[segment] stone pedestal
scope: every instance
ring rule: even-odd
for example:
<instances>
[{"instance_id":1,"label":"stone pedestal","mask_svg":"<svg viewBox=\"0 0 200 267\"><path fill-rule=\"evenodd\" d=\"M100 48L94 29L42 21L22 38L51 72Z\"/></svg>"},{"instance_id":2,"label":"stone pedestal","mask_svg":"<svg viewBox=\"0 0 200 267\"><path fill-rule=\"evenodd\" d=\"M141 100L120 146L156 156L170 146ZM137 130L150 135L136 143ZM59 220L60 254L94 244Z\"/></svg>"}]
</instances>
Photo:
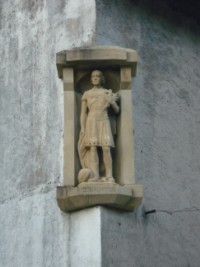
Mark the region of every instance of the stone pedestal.
<instances>
[{"instance_id":1,"label":"stone pedestal","mask_svg":"<svg viewBox=\"0 0 200 267\"><path fill-rule=\"evenodd\" d=\"M124 210L131 211L137 208L141 202L142 198L142 185L125 186L121 186L115 183L92 183L86 182L88 183L83 183L76 187L72 187L68 186L60 187L57 188L57 198L58 204L61 210L65 212L68 212L98 205L103 205L109 207L118 208Z\"/></svg>"}]
</instances>

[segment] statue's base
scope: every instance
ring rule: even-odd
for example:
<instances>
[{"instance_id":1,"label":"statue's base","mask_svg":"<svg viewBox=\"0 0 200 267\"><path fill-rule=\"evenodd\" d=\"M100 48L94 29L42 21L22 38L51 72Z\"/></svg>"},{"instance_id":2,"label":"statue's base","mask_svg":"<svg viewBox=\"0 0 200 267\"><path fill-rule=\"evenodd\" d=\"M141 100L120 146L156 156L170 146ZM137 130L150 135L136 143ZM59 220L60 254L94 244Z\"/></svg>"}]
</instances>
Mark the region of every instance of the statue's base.
<instances>
[{"instance_id":1,"label":"statue's base","mask_svg":"<svg viewBox=\"0 0 200 267\"><path fill-rule=\"evenodd\" d=\"M61 210L65 212L69 212L85 208L94 206L99 205L116 208L127 211L132 211L136 209L141 203L143 195L143 189L142 185L137 185L135 184L131 185L127 185L121 186L115 183L92 183L87 182L79 184L77 187L67 186L61 186L57 187L57 198L58 204Z\"/></svg>"}]
</instances>

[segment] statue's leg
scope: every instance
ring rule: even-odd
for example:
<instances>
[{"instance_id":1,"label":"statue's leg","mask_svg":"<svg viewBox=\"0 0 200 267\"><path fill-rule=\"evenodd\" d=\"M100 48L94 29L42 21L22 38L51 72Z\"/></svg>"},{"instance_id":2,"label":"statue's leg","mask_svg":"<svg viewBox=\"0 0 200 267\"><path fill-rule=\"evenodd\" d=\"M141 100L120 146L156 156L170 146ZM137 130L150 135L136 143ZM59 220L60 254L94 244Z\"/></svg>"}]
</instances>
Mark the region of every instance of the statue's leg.
<instances>
[{"instance_id":1,"label":"statue's leg","mask_svg":"<svg viewBox=\"0 0 200 267\"><path fill-rule=\"evenodd\" d=\"M103 148L102 146L103 154L103 159L105 167L106 175L106 177L107 181L114 182L113 174L112 169L112 160L110 148L111 147L105 146Z\"/></svg>"},{"instance_id":2,"label":"statue's leg","mask_svg":"<svg viewBox=\"0 0 200 267\"><path fill-rule=\"evenodd\" d=\"M90 149L90 167L94 175L94 176L87 181L91 182L94 181L98 181L99 179L99 159L98 155L97 148L96 146L91 146Z\"/></svg>"}]
</instances>

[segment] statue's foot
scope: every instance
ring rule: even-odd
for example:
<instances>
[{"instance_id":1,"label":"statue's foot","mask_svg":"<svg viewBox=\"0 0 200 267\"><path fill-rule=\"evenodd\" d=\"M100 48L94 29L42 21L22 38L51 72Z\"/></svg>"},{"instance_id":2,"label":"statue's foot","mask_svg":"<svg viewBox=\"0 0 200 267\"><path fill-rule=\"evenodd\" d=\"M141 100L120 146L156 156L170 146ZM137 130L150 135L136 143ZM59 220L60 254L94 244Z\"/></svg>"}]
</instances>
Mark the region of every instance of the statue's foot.
<instances>
[{"instance_id":1,"label":"statue's foot","mask_svg":"<svg viewBox=\"0 0 200 267\"><path fill-rule=\"evenodd\" d=\"M107 181L106 177L101 178L99 181L102 182L107 182Z\"/></svg>"},{"instance_id":2,"label":"statue's foot","mask_svg":"<svg viewBox=\"0 0 200 267\"><path fill-rule=\"evenodd\" d=\"M114 183L115 181L113 177L107 177L107 181L110 182Z\"/></svg>"},{"instance_id":3,"label":"statue's foot","mask_svg":"<svg viewBox=\"0 0 200 267\"><path fill-rule=\"evenodd\" d=\"M101 182L110 182L114 183L115 181L113 177L104 177L99 180Z\"/></svg>"},{"instance_id":4,"label":"statue's foot","mask_svg":"<svg viewBox=\"0 0 200 267\"><path fill-rule=\"evenodd\" d=\"M97 178L90 178L89 177L88 182L99 182L99 179Z\"/></svg>"}]
</instances>

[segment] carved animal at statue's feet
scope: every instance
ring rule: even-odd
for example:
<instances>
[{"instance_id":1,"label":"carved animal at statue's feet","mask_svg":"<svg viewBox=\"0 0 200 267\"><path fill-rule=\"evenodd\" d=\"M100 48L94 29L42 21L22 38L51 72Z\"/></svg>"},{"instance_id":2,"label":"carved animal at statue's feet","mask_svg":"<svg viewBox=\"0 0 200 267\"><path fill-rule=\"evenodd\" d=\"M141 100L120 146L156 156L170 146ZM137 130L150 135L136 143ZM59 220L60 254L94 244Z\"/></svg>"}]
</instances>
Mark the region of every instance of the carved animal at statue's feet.
<instances>
[{"instance_id":1,"label":"carved animal at statue's feet","mask_svg":"<svg viewBox=\"0 0 200 267\"><path fill-rule=\"evenodd\" d=\"M78 175L78 179L79 183L88 182L88 180L92 178L93 174L91 170L87 168L84 168L80 170Z\"/></svg>"}]
</instances>

